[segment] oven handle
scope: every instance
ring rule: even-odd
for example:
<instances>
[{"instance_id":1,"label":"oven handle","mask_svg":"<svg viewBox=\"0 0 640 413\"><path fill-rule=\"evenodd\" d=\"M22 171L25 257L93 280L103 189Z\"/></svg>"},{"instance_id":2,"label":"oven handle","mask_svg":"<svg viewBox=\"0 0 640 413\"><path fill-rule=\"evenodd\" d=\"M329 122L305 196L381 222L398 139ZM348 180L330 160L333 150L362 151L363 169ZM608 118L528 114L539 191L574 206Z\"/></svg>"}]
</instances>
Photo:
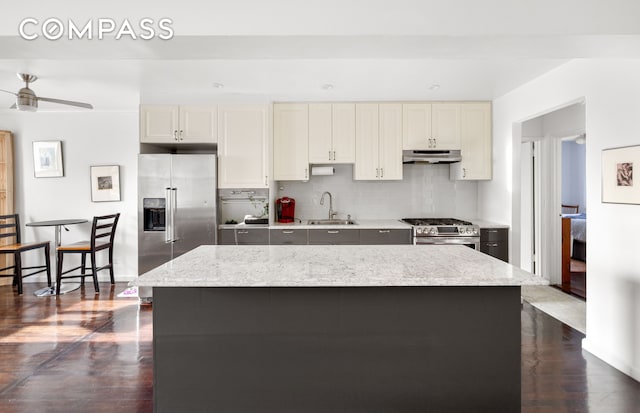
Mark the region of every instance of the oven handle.
<instances>
[{"instance_id":1,"label":"oven handle","mask_svg":"<svg viewBox=\"0 0 640 413\"><path fill-rule=\"evenodd\" d=\"M475 249L479 249L480 239L479 237L418 237L414 237L414 244L419 245L466 245L473 244L475 247Z\"/></svg>"}]
</instances>

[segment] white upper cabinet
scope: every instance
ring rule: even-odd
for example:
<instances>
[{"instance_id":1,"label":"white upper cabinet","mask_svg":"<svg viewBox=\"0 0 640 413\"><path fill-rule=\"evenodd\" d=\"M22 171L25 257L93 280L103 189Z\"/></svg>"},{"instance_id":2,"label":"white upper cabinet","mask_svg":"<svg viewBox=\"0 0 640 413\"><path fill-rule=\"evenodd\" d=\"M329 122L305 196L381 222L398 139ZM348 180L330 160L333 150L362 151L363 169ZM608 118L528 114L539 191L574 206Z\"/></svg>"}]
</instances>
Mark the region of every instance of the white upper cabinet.
<instances>
[{"instance_id":1,"label":"white upper cabinet","mask_svg":"<svg viewBox=\"0 0 640 413\"><path fill-rule=\"evenodd\" d=\"M188 106L166 105L140 105L140 143L170 143L174 144L187 143L200 143L215 144L217 140L217 106Z\"/></svg>"},{"instance_id":2,"label":"white upper cabinet","mask_svg":"<svg viewBox=\"0 0 640 413\"><path fill-rule=\"evenodd\" d=\"M432 144L431 149L453 150L460 149L460 109L462 105L457 103L434 103L432 106Z\"/></svg>"},{"instance_id":3,"label":"white upper cabinet","mask_svg":"<svg viewBox=\"0 0 640 413\"><path fill-rule=\"evenodd\" d=\"M356 161L354 167L354 180L393 180L402 179L402 122L402 104L381 104L365 103L356 105Z\"/></svg>"},{"instance_id":4,"label":"white upper cabinet","mask_svg":"<svg viewBox=\"0 0 640 413\"><path fill-rule=\"evenodd\" d=\"M140 142L169 143L175 143L178 130L179 130L179 106L175 105L142 105L140 108Z\"/></svg>"},{"instance_id":5,"label":"white upper cabinet","mask_svg":"<svg viewBox=\"0 0 640 413\"><path fill-rule=\"evenodd\" d=\"M403 129L402 104L379 104L379 153L380 179L385 180L401 180L403 176L402 152L403 148Z\"/></svg>"},{"instance_id":6,"label":"white upper cabinet","mask_svg":"<svg viewBox=\"0 0 640 413\"><path fill-rule=\"evenodd\" d=\"M355 104L345 103L332 104L328 103L311 103L309 107L309 162L318 164L355 163Z\"/></svg>"},{"instance_id":7,"label":"white upper cabinet","mask_svg":"<svg viewBox=\"0 0 640 413\"><path fill-rule=\"evenodd\" d=\"M332 138L332 105L329 103L314 103L309 105L309 163L328 163L332 162L333 147Z\"/></svg>"},{"instance_id":8,"label":"white upper cabinet","mask_svg":"<svg viewBox=\"0 0 640 413\"><path fill-rule=\"evenodd\" d=\"M356 159L353 176L354 180L376 180L380 179L379 153L379 121L378 104L368 103L356 104Z\"/></svg>"},{"instance_id":9,"label":"white upper cabinet","mask_svg":"<svg viewBox=\"0 0 640 413\"><path fill-rule=\"evenodd\" d=\"M274 104L273 109L273 138L274 180L301 180L305 181L309 179L309 104Z\"/></svg>"},{"instance_id":10,"label":"white upper cabinet","mask_svg":"<svg viewBox=\"0 0 640 413\"><path fill-rule=\"evenodd\" d=\"M178 138L180 142L189 143L217 143L217 106L180 106L180 126Z\"/></svg>"},{"instance_id":11,"label":"white upper cabinet","mask_svg":"<svg viewBox=\"0 0 640 413\"><path fill-rule=\"evenodd\" d=\"M332 157L333 163L355 163L355 104L349 103L340 103L338 104L332 104L332 132L333 152Z\"/></svg>"},{"instance_id":12,"label":"white upper cabinet","mask_svg":"<svg viewBox=\"0 0 640 413\"><path fill-rule=\"evenodd\" d=\"M403 127L403 149L408 150L449 150L460 149L460 103L408 103L402 105Z\"/></svg>"},{"instance_id":13,"label":"white upper cabinet","mask_svg":"<svg viewBox=\"0 0 640 413\"><path fill-rule=\"evenodd\" d=\"M271 125L270 107L266 105L220 105L218 112L218 184L219 188L269 188L269 140Z\"/></svg>"},{"instance_id":14,"label":"white upper cabinet","mask_svg":"<svg viewBox=\"0 0 640 413\"><path fill-rule=\"evenodd\" d=\"M427 103L409 103L402 105L403 137L403 149L410 150L415 150L428 149L432 141L432 105Z\"/></svg>"},{"instance_id":15,"label":"white upper cabinet","mask_svg":"<svg viewBox=\"0 0 640 413\"><path fill-rule=\"evenodd\" d=\"M462 161L450 165L450 178L457 180L488 180L492 178L492 125L491 102L483 102L481 103L475 103L463 104L460 111L461 125L461 149Z\"/></svg>"}]
</instances>

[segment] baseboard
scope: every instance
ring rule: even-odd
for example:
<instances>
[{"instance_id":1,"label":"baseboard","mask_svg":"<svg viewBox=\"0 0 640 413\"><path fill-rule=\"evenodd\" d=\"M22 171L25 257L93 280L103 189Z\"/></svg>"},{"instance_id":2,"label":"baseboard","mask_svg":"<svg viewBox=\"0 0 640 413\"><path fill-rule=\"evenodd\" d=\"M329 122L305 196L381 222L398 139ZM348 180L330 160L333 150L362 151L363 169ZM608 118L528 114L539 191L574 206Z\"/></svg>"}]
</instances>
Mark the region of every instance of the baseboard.
<instances>
[{"instance_id":1,"label":"baseboard","mask_svg":"<svg viewBox=\"0 0 640 413\"><path fill-rule=\"evenodd\" d=\"M610 353L599 348L586 338L584 338L582 342L582 349L586 351L625 374L629 376L635 380L640 382L640 366L634 366L629 364L613 354Z\"/></svg>"}]
</instances>

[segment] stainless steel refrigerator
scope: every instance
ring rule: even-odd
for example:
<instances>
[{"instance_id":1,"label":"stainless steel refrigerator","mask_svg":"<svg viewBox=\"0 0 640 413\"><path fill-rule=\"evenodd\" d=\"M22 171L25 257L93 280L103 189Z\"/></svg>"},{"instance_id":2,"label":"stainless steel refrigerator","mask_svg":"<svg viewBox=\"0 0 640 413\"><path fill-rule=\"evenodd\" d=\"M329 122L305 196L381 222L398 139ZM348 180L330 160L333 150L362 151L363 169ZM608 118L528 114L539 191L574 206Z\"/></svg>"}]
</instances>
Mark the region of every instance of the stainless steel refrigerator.
<instances>
[{"instance_id":1,"label":"stainless steel refrigerator","mask_svg":"<svg viewBox=\"0 0 640 413\"><path fill-rule=\"evenodd\" d=\"M138 273L142 274L200 245L216 245L216 200L217 196L216 185L216 156L199 154L140 154L138 160ZM150 289L138 292L140 297L151 297Z\"/></svg>"}]
</instances>

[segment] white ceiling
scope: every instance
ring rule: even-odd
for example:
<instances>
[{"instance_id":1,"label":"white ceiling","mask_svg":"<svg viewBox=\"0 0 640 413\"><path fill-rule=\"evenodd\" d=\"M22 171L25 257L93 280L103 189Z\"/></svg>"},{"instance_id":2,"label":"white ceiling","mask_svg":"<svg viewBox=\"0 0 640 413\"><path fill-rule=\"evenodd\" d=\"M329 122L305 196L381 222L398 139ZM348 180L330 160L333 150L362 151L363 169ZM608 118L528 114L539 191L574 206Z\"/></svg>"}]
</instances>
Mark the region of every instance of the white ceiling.
<instances>
[{"instance_id":1,"label":"white ceiling","mask_svg":"<svg viewBox=\"0 0 640 413\"><path fill-rule=\"evenodd\" d=\"M291 0L136 1L112 0L101 5L74 0L40 1L14 5L0 16L0 89L17 90L22 86L15 72L35 73L40 79L31 86L39 96L92 102L97 110L136 110L138 103L195 103L233 101L342 100L491 100L574 58L640 58L640 2L636 0L566 0L562 1L464 0L308 0L303 2ZM71 19L81 24L101 16L136 21L143 17L172 17L175 37L168 41L96 40L51 41L44 39L26 41L17 36L18 23L26 17ZM12 95L0 93L0 108L11 106ZM68 108L42 104L42 110ZM331 90L322 90L322 84L334 84ZM441 86L435 91L428 89L433 83ZM215 82L226 85L221 89L213 88Z\"/></svg>"}]
</instances>

